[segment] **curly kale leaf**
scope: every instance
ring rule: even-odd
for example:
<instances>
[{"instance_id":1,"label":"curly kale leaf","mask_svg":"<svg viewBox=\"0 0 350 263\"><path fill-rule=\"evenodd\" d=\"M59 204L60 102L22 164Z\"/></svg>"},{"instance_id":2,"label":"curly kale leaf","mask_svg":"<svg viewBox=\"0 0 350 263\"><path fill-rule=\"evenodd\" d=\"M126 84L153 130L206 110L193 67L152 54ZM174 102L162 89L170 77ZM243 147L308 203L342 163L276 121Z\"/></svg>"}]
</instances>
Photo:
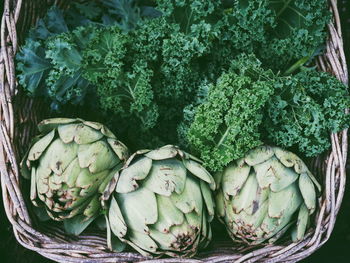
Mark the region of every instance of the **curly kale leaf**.
<instances>
[{"instance_id":1,"label":"curly kale leaf","mask_svg":"<svg viewBox=\"0 0 350 263\"><path fill-rule=\"evenodd\" d=\"M229 1L225 1L223 14L217 25L221 32L218 42L221 48L217 49L217 54L216 56L224 67L231 58L242 52L254 52L264 64L266 66L276 71L284 71L302 58L307 57L312 57L319 48L325 43L326 37L326 27L330 19L330 13L327 5L324 0L278 0L274 1L266 0L233 0Z\"/></svg>"},{"instance_id":2,"label":"curly kale leaf","mask_svg":"<svg viewBox=\"0 0 350 263\"><path fill-rule=\"evenodd\" d=\"M128 46L133 42L127 34L122 33L118 27L111 27L109 28L104 28L98 31L96 36L91 42L84 53L85 76L88 81L97 86L97 93L100 99L100 105L104 112L113 114L118 117L128 118L134 116L141 120L142 125L139 125L141 129L148 129L153 127L158 117L157 107L153 99L153 92L151 84L151 79L153 76L153 71L149 69L147 63L141 58L133 60L131 65L125 62L132 56L132 53L128 53Z\"/></svg>"},{"instance_id":3,"label":"curly kale leaf","mask_svg":"<svg viewBox=\"0 0 350 263\"><path fill-rule=\"evenodd\" d=\"M271 64L275 70L279 70L284 69L286 65L290 66L303 57L309 57L313 56L317 49L325 43L327 34L326 27L330 20L330 14L327 3L323 0L312 0L308 1L302 0L277 0L275 1L269 1L271 10L273 10L275 17L275 26L269 34L269 38L261 50L261 56L264 62Z\"/></svg>"},{"instance_id":4,"label":"curly kale leaf","mask_svg":"<svg viewBox=\"0 0 350 263\"><path fill-rule=\"evenodd\" d=\"M19 82L23 88L27 90L30 95L39 96L47 96L47 92L45 82L45 80L52 66L49 60L45 56L45 50L39 42L29 39L28 38L25 45L21 48L21 52L18 53L16 57L17 61L17 70L21 73L18 74L19 78Z\"/></svg>"},{"instance_id":5,"label":"curly kale leaf","mask_svg":"<svg viewBox=\"0 0 350 263\"><path fill-rule=\"evenodd\" d=\"M85 102L85 97L89 92L93 92L93 87L83 76L83 58L81 53L95 35L96 27L81 27L69 33L61 34L46 41L46 57L50 60L53 67L49 73L46 82L49 96L52 101L52 108L55 110L60 110L61 105L68 104L76 105Z\"/></svg>"},{"instance_id":6,"label":"curly kale leaf","mask_svg":"<svg viewBox=\"0 0 350 263\"><path fill-rule=\"evenodd\" d=\"M312 157L320 154L330 148L329 131L337 132L349 127L350 121L350 115L345 113L345 110L350 107L350 98L346 88L343 84L333 77L326 73L318 72L314 70L307 70L301 72L294 76L282 78L276 84L276 95L271 98L267 108L267 118L264 125L270 140L280 146L288 148L292 147L308 157Z\"/></svg>"},{"instance_id":7,"label":"curly kale leaf","mask_svg":"<svg viewBox=\"0 0 350 263\"><path fill-rule=\"evenodd\" d=\"M241 74L237 74L234 70L230 72L225 73L220 77L215 85L210 86L208 96L205 102L198 107L196 111L194 121L190 127L188 133L188 140L195 151L199 153L206 166L213 171L217 171L221 169L230 162L235 159L241 158L248 150L262 144L259 131L263 118L263 111L266 103L273 93L273 81L267 76L257 74L254 78Z\"/></svg>"}]
</instances>

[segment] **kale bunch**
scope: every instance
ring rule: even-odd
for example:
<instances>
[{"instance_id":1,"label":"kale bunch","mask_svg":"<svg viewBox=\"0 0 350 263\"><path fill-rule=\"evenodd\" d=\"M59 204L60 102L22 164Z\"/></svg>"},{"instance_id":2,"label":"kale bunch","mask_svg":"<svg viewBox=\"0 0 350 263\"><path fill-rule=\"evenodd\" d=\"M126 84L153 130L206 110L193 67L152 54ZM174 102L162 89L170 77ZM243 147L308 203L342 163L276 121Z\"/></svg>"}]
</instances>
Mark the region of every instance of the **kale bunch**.
<instances>
[{"instance_id":1,"label":"kale bunch","mask_svg":"<svg viewBox=\"0 0 350 263\"><path fill-rule=\"evenodd\" d=\"M200 156L211 171L217 171L235 159L241 158L249 150L261 144L273 144L285 148L291 149L302 156L313 157L322 153L330 148L330 132L338 132L349 127L350 123L350 115L346 113L346 109L350 108L350 97L345 85L328 73L319 72L312 68L304 68L297 74L290 76L275 75L271 70L265 70L259 60L253 55L242 55L232 62L230 70L222 75L215 84L206 84L208 91L199 101L188 106L184 111L184 121L178 125L179 140Z\"/></svg>"},{"instance_id":2,"label":"kale bunch","mask_svg":"<svg viewBox=\"0 0 350 263\"><path fill-rule=\"evenodd\" d=\"M263 143L260 134L260 128L264 119L264 109L266 104L274 90L274 77L272 72L263 70L260 66L260 62L253 56L241 56L233 63L229 72L223 73L216 83L209 86L209 91L204 103L201 104L196 108L194 116L185 139L192 147L191 149L198 153L204 162L205 166L212 171L218 171L233 160L241 157L249 150Z\"/></svg>"},{"instance_id":3,"label":"kale bunch","mask_svg":"<svg viewBox=\"0 0 350 263\"><path fill-rule=\"evenodd\" d=\"M350 107L350 97L346 86L338 80L327 73L321 72L311 69L306 69L293 76L285 77L276 80L275 87L275 93L268 102L266 118L264 123L264 127L267 133L267 139L280 146L286 148L292 148L307 157L313 157L318 155L330 148L330 132L338 132L349 127L350 121L350 115L345 113Z\"/></svg>"}]
</instances>

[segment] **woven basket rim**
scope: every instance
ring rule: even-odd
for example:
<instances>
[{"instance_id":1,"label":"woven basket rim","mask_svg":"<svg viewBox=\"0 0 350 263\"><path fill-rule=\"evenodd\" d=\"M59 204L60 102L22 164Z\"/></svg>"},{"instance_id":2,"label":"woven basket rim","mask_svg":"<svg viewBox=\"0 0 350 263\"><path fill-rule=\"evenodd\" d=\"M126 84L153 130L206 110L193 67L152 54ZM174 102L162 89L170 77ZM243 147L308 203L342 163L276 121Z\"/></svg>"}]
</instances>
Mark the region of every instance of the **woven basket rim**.
<instances>
[{"instance_id":1,"label":"woven basket rim","mask_svg":"<svg viewBox=\"0 0 350 263\"><path fill-rule=\"evenodd\" d=\"M237 263L246 262L296 262L310 255L324 244L330 238L344 194L346 177L345 173L348 145L347 130L330 134L332 146L329 153L325 159L319 157L314 160L312 165L322 176L323 193L319 200L319 208L315 219L316 227L309 232L301 242L278 245L270 245L245 253L237 250L233 242L229 247L226 242L219 243L210 251L200 252L196 259L150 259L142 256L135 252L116 253L108 251L104 235L84 233L76 239L65 236L62 229L54 227L45 227L40 231L35 228L20 189L19 157L21 150L21 145L25 145L34 128L30 128L30 123L38 123L37 118L33 113L36 105L31 99L17 99L14 104L14 97L18 95L14 57L18 48L18 39L28 26L36 21L33 10L40 13L48 4L63 4L58 0L4 0L4 12L1 19L0 82L0 163L2 196L6 214L13 228L13 232L17 240L22 246L37 252L45 257L58 262L131 262L138 261L154 263L167 262L224 262L233 261ZM320 70L329 72L348 86L348 74L344 52L339 13L337 9L337 0L328 0L333 16L333 20L328 26L329 36L325 53L316 59L317 64ZM27 124L29 128L19 128ZM36 9L38 1L41 8ZM32 107L32 111L25 110Z\"/></svg>"}]
</instances>

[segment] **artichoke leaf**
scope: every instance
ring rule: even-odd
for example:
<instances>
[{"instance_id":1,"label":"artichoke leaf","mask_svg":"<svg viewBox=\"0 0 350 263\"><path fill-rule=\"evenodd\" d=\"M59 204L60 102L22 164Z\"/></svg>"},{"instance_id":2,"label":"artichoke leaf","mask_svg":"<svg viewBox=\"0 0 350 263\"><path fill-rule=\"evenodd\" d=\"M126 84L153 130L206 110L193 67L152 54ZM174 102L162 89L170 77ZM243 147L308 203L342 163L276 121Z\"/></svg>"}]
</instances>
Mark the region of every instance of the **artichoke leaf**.
<instances>
[{"instance_id":1,"label":"artichoke leaf","mask_svg":"<svg viewBox=\"0 0 350 263\"><path fill-rule=\"evenodd\" d=\"M125 161L127 160L129 155L127 147L121 142L115 139L108 138L107 141L110 146L114 152L118 157L121 161Z\"/></svg>"},{"instance_id":2,"label":"artichoke leaf","mask_svg":"<svg viewBox=\"0 0 350 263\"><path fill-rule=\"evenodd\" d=\"M201 180L200 183L201 190L202 194L206 207L206 211L208 212L209 218L209 222L211 222L213 218L215 213L214 208L215 208L215 204L213 198L212 193L209 187L205 182Z\"/></svg>"},{"instance_id":3,"label":"artichoke leaf","mask_svg":"<svg viewBox=\"0 0 350 263\"><path fill-rule=\"evenodd\" d=\"M95 219L97 216L97 215L88 219L83 215L78 215L74 217L67 219L64 220L64 225L65 231L69 234L77 236L81 234Z\"/></svg>"},{"instance_id":4,"label":"artichoke leaf","mask_svg":"<svg viewBox=\"0 0 350 263\"><path fill-rule=\"evenodd\" d=\"M59 136L64 143L70 143L74 141L75 142L80 145L81 144L89 144L100 140L103 136L104 135L97 130L85 125L82 123L75 123L77 124L72 124L62 125L58 126L57 131L58 129Z\"/></svg>"},{"instance_id":5,"label":"artichoke leaf","mask_svg":"<svg viewBox=\"0 0 350 263\"><path fill-rule=\"evenodd\" d=\"M278 179L279 178L276 178L274 173L272 167L273 160L278 160L274 157L271 158L271 159L259 164L255 165L254 168L256 175L257 180L260 187L261 188L268 188L272 183Z\"/></svg>"},{"instance_id":6,"label":"artichoke leaf","mask_svg":"<svg viewBox=\"0 0 350 263\"><path fill-rule=\"evenodd\" d=\"M299 211L297 223L296 232L296 241L301 241L303 238L305 234L307 226L308 226L309 218L309 211L308 207L304 204L302 204Z\"/></svg>"},{"instance_id":7,"label":"artichoke leaf","mask_svg":"<svg viewBox=\"0 0 350 263\"><path fill-rule=\"evenodd\" d=\"M68 124L73 123L80 122L80 119L62 118L50 118L52 119L47 119L42 121L38 124L38 128L41 134L42 133L46 133L51 131L59 126L64 124Z\"/></svg>"},{"instance_id":8,"label":"artichoke leaf","mask_svg":"<svg viewBox=\"0 0 350 263\"><path fill-rule=\"evenodd\" d=\"M80 167L84 168L88 168L91 173L97 173L107 169L111 169L119 163L113 151L105 141L99 141L89 144L83 145L79 145L78 156L79 163Z\"/></svg>"},{"instance_id":9,"label":"artichoke leaf","mask_svg":"<svg viewBox=\"0 0 350 263\"><path fill-rule=\"evenodd\" d=\"M191 212L195 210L197 214L201 213L203 207L203 203L199 185L198 180L193 179L191 176L188 176L186 180L184 190L181 194L173 193L170 197L174 205L184 213L186 214Z\"/></svg>"},{"instance_id":10,"label":"artichoke leaf","mask_svg":"<svg viewBox=\"0 0 350 263\"><path fill-rule=\"evenodd\" d=\"M297 180L299 176L295 173L293 169L286 167L280 162L278 162L275 158L275 160L271 162L271 168L277 179L272 182L270 186L270 189L275 192L279 192L293 183Z\"/></svg>"},{"instance_id":11,"label":"artichoke leaf","mask_svg":"<svg viewBox=\"0 0 350 263\"><path fill-rule=\"evenodd\" d=\"M34 166L31 170L31 180L30 195L30 199L35 202L35 205L38 206L35 200L36 200L37 196L37 191L36 174L36 169Z\"/></svg>"},{"instance_id":12,"label":"artichoke leaf","mask_svg":"<svg viewBox=\"0 0 350 263\"><path fill-rule=\"evenodd\" d=\"M75 184L78 177L81 171L81 169L79 165L78 160L76 157L68 166L65 170L62 175L63 181L71 188L75 187Z\"/></svg>"},{"instance_id":13,"label":"artichoke leaf","mask_svg":"<svg viewBox=\"0 0 350 263\"><path fill-rule=\"evenodd\" d=\"M308 174L304 173L300 175L299 180L299 187L306 206L308 209L310 214L312 214L316 208L316 196L315 187L312 180L309 178Z\"/></svg>"},{"instance_id":14,"label":"artichoke leaf","mask_svg":"<svg viewBox=\"0 0 350 263\"><path fill-rule=\"evenodd\" d=\"M146 188L141 188L136 191L125 194L117 194L116 199L119 205L121 211L124 216L125 224L132 229L141 233L148 233L149 229L147 225L154 224L158 221L158 214L157 201L154 193Z\"/></svg>"},{"instance_id":15,"label":"artichoke leaf","mask_svg":"<svg viewBox=\"0 0 350 263\"><path fill-rule=\"evenodd\" d=\"M184 190L186 179L186 169L181 161L174 159L168 159L164 160L158 161L153 161L152 167L147 177L143 183L143 186L156 193L162 195L166 196L170 196L174 192L181 194Z\"/></svg>"},{"instance_id":16,"label":"artichoke leaf","mask_svg":"<svg viewBox=\"0 0 350 263\"><path fill-rule=\"evenodd\" d=\"M152 159L146 157L142 157L122 171L119 177L116 189L116 192L121 193L128 193L134 191L139 187L137 181L141 180L146 178L150 171L152 166Z\"/></svg>"},{"instance_id":17,"label":"artichoke leaf","mask_svg":"<svg viewBox=\"0 0 350 263\"><path fill-rule=\"evenodd\" d=\"M213 178L209 172L199 163L189 159L188 160L184 159L183 158L183 162L186 168L188 169L191 174L203 180L209 184L212 190L215 190L215 182Z\"/></svg>"},{"instance_id":18,"label":"artichoke leaf","mask_svg":"<svg viewBox=\"0 0 350 263\"><path fill-rule=\"evenodd\" d=\"M99 196L97 195L95 195L91 200L85 209L83 213L85 217L89 219L90 218L96 216L98 214L99 214L101 208L100 203Z\"/></svg>"},{"instance_id":19,"label":"artichoke leaf","mask_svg":"<svg viewBox=\"0 0 350 263\"><path fill-rule=\"evenodd\" d=\"M158 245L160 249L167 250L177 250L176 244L177 240L175 236L169 233L164 233L160 232L155 229L150 228L150 236Z\"/></svg>"},{"instance_id":20,"label":"artichoke leaf","mask_svg":"<svg viewBox=\"0 0 350 263\"><path fill-rule=\"evenodd\" d=\"M253 202L255 201L256 195L258 191L258 183L256 179L256 175L254 171L251 171L242 189L239 193L239 194L233 197L232 202L233 208L235 213L240 213L243 209L244 211L248 210L248 208L253 206Z\"/></svg>"},{"instance_id":21,"label":"artichoke leaf","mask_svg":"<svg viewBox=\"0 0 350 263\"><path fill-rule=\"evenodd\" d=\"M170 232L170 228L175 225L180 225L184 223L184 214L177 208L176 208L172 202L169 197L162 196L160 195L156 195L157 200L158 212L158 218L157 222L153 225L154 228L160 232L164 233L168 233Z\"/></svg>"},{"instance_id":22,"label":"artichoke leaf","mask_svg":"<svg viewBox=\"0 0 350 263\"><path fill-rule=\"evenodd\" d=\"M113 235L112 234L111 228L109 222L107 215L105 215L106 224L107 232L107 245L109 249L118 253L123 252L126 247L126 243L122 242L121 241L117 236Z\"/></svg>"},{"instance_id":23,"label":"artichoke leaf","mask_svg":"<svg viewBox=\"0 0 350 263\"><path fill-rule=\"evenodd\" d=\"M149 151L149 152L145 154L145 156L153 160L163 160L173 158L178 154L178 149L172 146L165 146L163 147L155 150Z\"/></svg>"},{"instance_id":24,"label":"artichoke leaf","mask_svg":"<svg viewBox=\"0 0 350 263\"><path fill-rule=\"evenodd\" d=\"M283 218L291 215L298 209L302 202L303 201L299 191L298 186L295 182L283 190L279 192L270 192L269 201L269 208L268 213L269 217L276 218Z\"/></svg>"},{"instance_id":25,"label":"artichoke leaf","mask_svg":"<svg viewBox=\"0 0 350 263\"><path fill-rule=\"evenodd\" d=\"M45 153L41 160L44 164L48 161L50 169L56 174L62 174L63 172L71 162L75 159L77 152L78 148L76 144L65 144L59 139L57 139L52 142L50 146Z\"/></svg>"},{"instance_id":26,"label":"artichoke leaf","mask_svg":"<svg viewBox=\"0 0 350 263\"><path fill-rule=\"evenodd\" d=\"M234 164L230 164L224 171L222 177L222 188L225 195L227 199L229 195L232 196L237 196L246 182L248 178L250 170L249 166L245 164L242 166L238 166Z\"/></svg>"},{"instance_id":27,"label":"artichoke leaf","mask_svg":"<svg viewBox=\"0 0 350 263\"><path fill-rule=\"evenodd\" d=\"M277 158L284 166L288 167L292 167L295 165L295 161L300 158L298 156L291 152L286 151L278 147L275 147L274 149L275 155Z\"/></svg>"},{"instance_id":28,"label":"artichoke leaf","mask_svg":"<svg viewBox=\"0 0 350 263\"><path fill-rule=\"evenodd\" d=\"M226 199L225 201L224 195L221 189L219 189L216 194L215 197L216 208L216 212L220 218L225 216L225 212L226 208L225 205Z\"/></svg>"},{"instance_id":29,"label":"artichoke leaf","mask_svg":"<svg viewBox=\"0 0 350 263\"><path fill-rule=\"evenodd\" d=\"M274 154L274 152L272 148L268 146L260 146L256 148L252 150L251 150L247 153L245 157L245 161L248 165L253 166L264 162L270 159Z\"/></svg>"},{"instance_id":30,"label":"artichoke leaf","mask_svg":"<svg viewBox=\"0 0 350 263\"><path fill-rule=\"evenodd\" d=\"M216 172L214 175L214 180L216 185L216 189L214 190L216 190L220 189L222 181L223 173L222 171L218 171L220 172Z\"/></svg>"},{"instance_id":31,"label":"artichoke leaf","mask_svg":"<svg viewBox=\"0 0 350 263\"><path fill-rule=\"evenodd\" d=\"M106 221L109 222L109 226L110 228L117 237L122 238L126 235L127 231L127 226L125 222L119 206L114 196L112 196L109 211L108 218L112 219L110 220L112 221Z\"/></svg>"},{"instance_id":32,"label":"artichoke leaf","mask_svg":"<svg viewBox=\"0 0 350 263\"><path fill-rule=\"evenodd\" d=\"M141 249L144 250L155 253L158 247L157 245L151 237L147 234L136 231L130 231L129 235L130 241L132 241L128 244L130 245L131 242L133 243ZM144 251L141 253L144 254Z\"/></svg>"},{"instance_id":33,"label":"artichoke leaf","mask_svg":"<svg viewBox=\"0 0 350 263\"><path fill-rule=\"evenodd\" d=\"M52 130L51 132L47 134L43 137L38 140L31 148L28 153L27 160L32 161L38 160L39 159L50 144L54 138L55 134L55 130Z\"/></svg>"},{"instance_id":34,"label":"artichoke leaf","mask_svg":"<svg viewBox=\"0 0 350 263\"><path fill-rule=\"evenodd\" d=\"M202 219L202 214L204 213L197 214L196 212L192 211L192 212L185 214L186 219L188 224L191 229L196 229L194 230L199 231L201 229Z\"/></svg>"},{"instance_id":35,"label":"artichoke leaf","mask_svg":"<svg viewBox=\"0 0 350 263\"><path fill-rule=\"evenodd\" d=\"M80 195L83 196L88 195L91 193L96 192L96 190L101 184L104 180L109 174L111 170L105 170L98 173L92 174L91 174L87 168L83 168L85 169L81 169L75 183L76 187L79 187L83 189Z\"/></svg>"}]
</instances>

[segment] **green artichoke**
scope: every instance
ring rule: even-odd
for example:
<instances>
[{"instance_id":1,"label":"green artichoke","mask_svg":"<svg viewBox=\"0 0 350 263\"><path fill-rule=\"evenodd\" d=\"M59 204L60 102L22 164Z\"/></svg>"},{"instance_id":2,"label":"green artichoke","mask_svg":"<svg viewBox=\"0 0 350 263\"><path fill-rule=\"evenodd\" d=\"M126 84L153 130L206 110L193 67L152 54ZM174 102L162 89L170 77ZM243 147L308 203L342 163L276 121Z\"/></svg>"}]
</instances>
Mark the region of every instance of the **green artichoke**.
<instances>
[{"instance_id":1,"label":"green artichoke","mask_svg":"<svg viewBox=\"0 0 350 263\"><path fill-rule=\"evenodd\" d=\"M60 221L64 220L67 231L73 234L78 234L99 215L101 208L100 197L111 179L122 167L128 157L127 147L122 143L102 124L75 119L56 118L42 121L38 126L41 135L35 139L33 144L21 164L24 177L31 178L30 200L37 207L44 207L50 217L55 220Z\"/></svg>"},{"instance_id":2,"label":"green artichoke","mask_svg":"<svg viewBox=\"0 0 350 263\"><path fill-rule=\"evenodd\" d=\"M214 204L211 189L215 190L215 182L211 175L201 165L198 159L174 146L169 145L152 151L146 150L139 151L132 155L116 180L116 185L112 186L106 195L110 200L107 224L109 229L108 240L109 246L113 248L112 239L116 236L123 242L128 244L145 256L160 256L164 255L175 256L193 256L199 249L207 246L211 239L211 230L210 223L214 216Z\"/></svg>"},{"instance_id":3,"label":"green artichoke","mask_svg":"<svg viewBox=\"0 0 350 263\"><path fill-rule=\"evenodd\" d=\"M246 154L244 158L234 161L223 170L215 175L218 190L216 196L217 213L219 220L225 224L229 234L234 241L241 242L251 245L255 245L264 242L273 243L292 226L295 226L291 233L294 242L303 239L310 220L310 215L314 213L316 206L316 190L320 191L320 186L301 159L294 154L276 147L262 146L252 150Z\"/></svg>"}]
</instances>

